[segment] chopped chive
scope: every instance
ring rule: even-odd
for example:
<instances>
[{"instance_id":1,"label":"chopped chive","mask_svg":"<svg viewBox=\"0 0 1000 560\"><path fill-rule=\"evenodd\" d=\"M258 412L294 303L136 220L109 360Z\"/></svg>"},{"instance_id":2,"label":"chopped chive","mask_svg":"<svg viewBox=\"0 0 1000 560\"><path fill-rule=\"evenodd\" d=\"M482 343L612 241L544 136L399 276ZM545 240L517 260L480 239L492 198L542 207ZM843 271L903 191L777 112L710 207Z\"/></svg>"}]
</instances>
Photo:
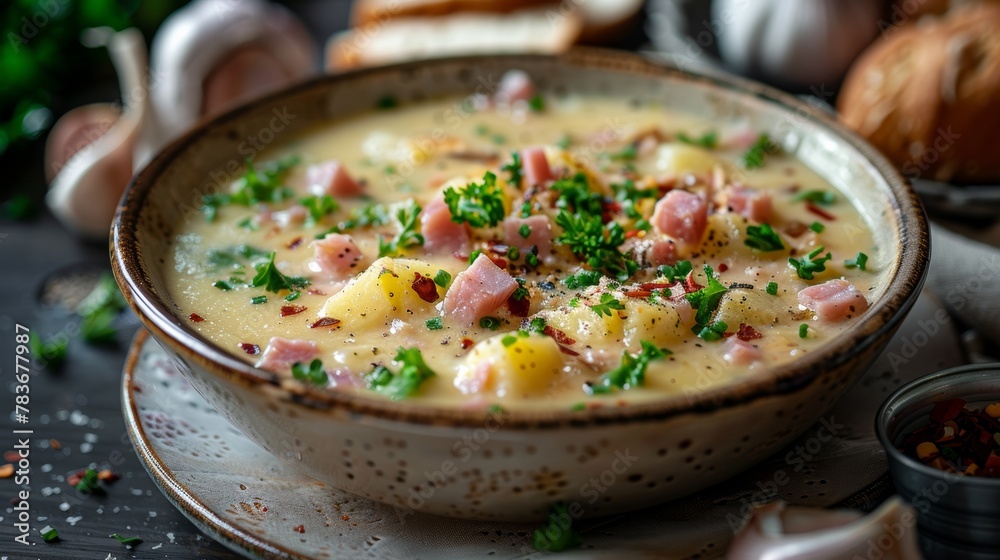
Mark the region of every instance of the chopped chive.
<instances>
[{"instance_id":1,"label":"chopped chive","mask_svg":"<svg viewBox=\"0 0 1000 560\"><path fill-rule=\"evenodd\" d=\"M814 221L811 225L810 223L809 229L817 233L822 233L825 229L826 226L817 221Z\"/></svg>"},{"instance_id":2,"label":"chopped chive","mask_svg":"<svg viewBox=\"0 0 1000 560\"><path fill-rule=\"evenodd\" d=\"M45 542L53 542L59 540L59 535L57 530L47 525L39 531L40 534Z\"/></svg>"},{"instance_id":3,"label":"chopped chive","mask_svg":"<svg viewBox=\"0 0 1000 560\"><path fill-rule=\"evenodd\" d=\"M520 256L520 250L514 246L509 247L506 255L509 259L513 260L517 260Z\"/></svg>"},{"instance_id":4,"label":"chopped chive","mask_svg":"<svg viewBox=\"0 0 1000 560\"><path fill-rule=\"evenodd\" d=\"M859 252L853 260L845 260L845 266L848 268L857 268L860 270L865 271L868 257L865 253Z\"/></svg>"},{"instance_id":5,"label":"chopped chive","mask_svg":"<svg viewBox=\"0 0 1000 560\"><path fill-rule=\"evenodd\" d=\"M286 301L290 302L296 300L300 297L301 293L298 291L294 291L284 297L285 301Z\"/></svg>"},{"instance_id":6,"label":"chopped chive","mask_svg":"<svg viewBox=\"0 0 1000 560\"><path fill-rule=\"evenodd\" d=\"M259 295L261 296L256 296L251 298L251 303L255 305L260 304L262 304L267 302L267 296L265 295Z\"/></svg>"},{"instance_id":7,"label":"chopped chive","mask_svg":"<svg viewBox=\"0 0 1000 560\"><path fill-rule=\"evenodd\" d=\"M451 274L444 270L438 270L434 277L435 284L443 288L447 288L450 283L452 279Z\"/></svg>"},{"instance_id":8,"label":"chopped chive","mask_svg":"<svg viewBox=\"0 0 1000 560\"><path fill-rule=\"evenodd\" d=\"M799 337L803 339L807 338L808 334L808 328L809 328L808 324L801 324L799 327Z\"/></svg>"},{"instance_id":9,"label":"chopped chive","mask_svg":"<svg viewBox=\"0 0 1000 560\"><path fill-rule=\"evenodd\" d=\"M487 316L480 319L479 323L480 327L485 328L491 330L496 330L501 326L501 322L498 318L492 317Z\"/></svg>"},{"instance_id":10,"label":"chopped chive","mask_svg":"<svg viewBox=\"0 0 1000 560\"><path fill-rule=\"evenodd\" d=\"M574 404L570 407L571 412L572 411L582 411L586 410L586 403L582 402L579 402Z\"/></svg>"},{"instance_id":11,"label":"chopped chive","mask_svg":"<svg viewBox=\"0 0 1000 560\"><path fill-rule=\"evenodd\" d=\"M470 265L482 254L482 250L474 250L470 255L468 261Z\"/></svg>"},{"instance_id":12,"label":"chopped chive","mask_svg":"<svg viewBox=\"0 0 1000 560\"><path fill-rule=\"evenodd\" d=\"M434 318L430 319L425 322L425 326L430 330L439 330L443 329L442 319L439 316Z\"/></svg>"},{"instance_id":13,"label":"chopped chive","mask_svg":"<svg viewBox=\"0 0 1000 560\"><path fill-rule=\"evenodd\" d=\"M778 289L778 284L772 281L767 283L765 290L770 295L777 295Z\"/></svg>"},{"instance_id":14,"label":"chopped chive","mask_svg":"<svg viewBox=\"0 0 1000 560\"><path fill-rule=\"evenodd\" d=\"M114 538L124 545L129 546L135 545L139 544L143 542L139 537L123 537L116 533L113 534L109 537Z\"/></svg>"},{"instance_id":15,"label":"chopped chive","mask_svg":"<svg viewBox=\"0 0 1000 560\"><path fill-rule=\"evenodd\" d=\"M233 289L233 286L229 283L223 280L219 280L212 285L221 290L225 291L229 291Z\"/></svg>"},{"instance_id":16,"label":"chopped chive","mask_svg":"<svg viewBox=\"0 0 1000 560\"><path fill-rule=\"evenodd\" d=\"M519 228L518 232L521 237L527 239L531 234L531 227L526 224L522 224Z\"/></svg>"}]
</instances>

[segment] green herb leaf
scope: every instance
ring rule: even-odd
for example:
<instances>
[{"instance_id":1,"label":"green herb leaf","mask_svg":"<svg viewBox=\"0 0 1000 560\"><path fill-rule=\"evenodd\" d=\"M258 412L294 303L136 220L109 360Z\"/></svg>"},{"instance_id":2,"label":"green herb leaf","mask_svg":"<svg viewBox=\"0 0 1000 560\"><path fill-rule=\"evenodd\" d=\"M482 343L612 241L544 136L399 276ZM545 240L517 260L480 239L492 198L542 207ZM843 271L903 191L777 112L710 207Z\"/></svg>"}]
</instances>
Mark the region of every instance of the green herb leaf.
<instances>
[{"instance_id":1,"label":"green herb leaf","mask_svg":"<svg viewBox=\"0 0 1000 560\"><path fill-rule=\"evenodd\" d=\"M596 214L600 216L604 210L604 196L591 191L588 178L583 172L579 172L569 178L560 179L552 183L550 189L559 193L556 204L557 208L563 209L576 214Z\"/></svg>"},{"instance_id":2,"label":"green herb leaf","mask_svg":"<svg viewBox=\"0 0 1000 560\"><path fill-rule=\"evenodd\" d=\"M821 233L825 230L825 226L821 223L817 221L814 221L811 225L810 223L809 229L817 233Z\"/></svg>"},{"instance_id":3,"label":"green herb leaf","mask_svg":"<svg viewBox=\"0 0 1000 560\"><path fill-rule=\"evenodd\" d=\"M568 135L565 134L556 141L556 145L563 150L568 150L572 143L572 138Z\"/></svg>"},{"instance_id":4,"label":"green herb leaf","mask_svg":"<svg viewBox=\"0 0 1000 560\"><path fill-rule=\"evenodd\" d=\"M268 262L256 265L257 272L250 285L253 287L265 287L265 290L276 294L283 290L287 290L291 291L297 288L304 288L310 284L309 280L301 277L292 277L284 275L279 271L274 262L276 251L271 251L268 256Z\"/></svg>"},{"instance_id":5,"label":"green herb leaf","mask_svg":"<svg viewBox=\"0 0 1000 560\"><path fill-rule=\"evenodd\" d=\"M517 150L511 153L512 161L502 166L501 169L509 174L509 178L508 182L515 187L520 187L522 179L522 164L520 154Z\"/></svg>"},{"instance_id":6,"label":"green herb leaf","mask_svg":"<svg viewBox=\"0 0 1000 560\"><path fill-rule=\"evenodd\" d=\"M500 320L494 317L482 317L479 322L480 327L483 328L495 331L499 328L501 324Z\"/></svg>"},{"instance_id":7,"label":"green herb leaf","mask_svg":"<svg viewBox=\"0 0 1000 560\"><path fill-rule=\"evenodd\" d=\"M599 271L591 270L582 270L579 272L569 276L562 281L569 289L579 289L598 284L603 276Z\"/></svg>"},{"instance_id":8,"label":"green herb leaf","mask_svg":"<svg viewBox=\"0 0 1000 560\"><path fill-rule=\"evenodd\" d=\"M328 375L324 369L321 359L314 359L307 366L299 362L293 363L291 367L292 376L296 380L309 383L320 386L326 386L328 383Z\"/></svg>"},{"instance_id":9,"label":"green herb leaf","mask_svg":"<svg viewBox=\"0 0 1000 560\"><path fill-rule=\"evenodd\" d=\"M123 537L116 533L112 534L109 538L114 538L124 545L128 546L132 546L140 544L144 541L138 537Z\"/></svg>"},{"instance_id":10,"label":"green herb leaf","mask_svg":"<svg viewBox=\"0 0 1000 560\"><path fill-rule=\"evenodd\" d=\"M401 227L400 232L390 241L386 242L383 238L379 237L379 257L390 256L397 256L401 251L409 248L423 245L425 240L422 234L416 231L418 219L421 208L414 200L410 199L406 205L397 211L396 217Z\"/></svg>"},{"instance_id":11,"label":"green herb leaf","mask_svg":"<svg viewBox=\"0 0 1000 560\"><path fill-rule=\"evenodd\" d=\"M251 303L255 305L260 304L262 304L267 302L267 296L265 295L259 295L261 296L256 296L251 298Z\"/></svg>"},{"instance_id":12,"label":"green herb leaf","mask_svg":"<svg viewBox=\"0 0 1000 560\"><path fill-rule=\"evenodd\" d=\"M663 359L672 353L668 350L658 348L648 340L640 341L642 352L633 356L623 351L621 364L616 368L602 375L595 384L584 384L584 391L589 395L610 393L618 389L626 390L644 385L646 368L650 362Z\"/></svg>"},{"instance_id":13,"label":"green herb leaf","mask_svg":"<svg viewBox=\"0 0 1000 560\"><path fill-rule=\"evenodd\" d=\"M635 273L638 267L636 263L620 252L617 248L625 242L625 231L619 223L613 221L604 226L600 214L579 215L560 210L555 222L564 230L556 240L569 247L575 256L582 259L592 268L621 281L625 281Z\"/></svg>"},{"instance_id":14,"label":"green herb leaf","mask_svg":"<svg viewBox=\"0 0 1000 560\"><path fill-rule=\"evenodd\" d=\"M99 479L97 471L93 469L86 469L83 475L80 479L75 488L79 491L86 494L103 493L104 491Z\"/></svg>"},{"instance_id":15,"label":"green herb leaf","mask_svg":"<svg viewBox=\"0 0 1000 560\"><path fill-rule=\"evenodd\" d=\"M44 342L41 339L33 330L29 337L29 349L32 354L44 360L46 367L50 370L57 370L64 362L66 357L69 340L68 336L60 336Z\"/></svg>"},{"instance_id":16,"label":"green herb leaf","mask_svg":"<svg viewBox=\"0 0 1000 560\"><path fill-rule=\"evenodd\" d=\"M545 100L541 94L537 94L529 100L528 105L531 110L535 112L541 112L545 110Z\"/></svg>"},{"instance_id":17,"label":"green herb leaf","mask_svg":"<svg viewBox=\"0 0 1000 560\"><path fill-rule=\"evenodd\" d=\"M300 203L308 210L310 219L306 225L313 225L320 222L324 216L331 214L337 210L339 206L333 197L329 195L324 195L320 196L311 196L300 199Z\"/></svg>"},{"instance_id":18,"label":"green herb leaf","mask_svg":"<svg viewBox=\"0 0 1000 560\"><path fill-rule=\"evenodd\" d=\"M391 218L385 205L378 203L369 203L363 206L353 209L349 215L349 219L341 222L316 236L317 239L322 239L327 235L333 233L344 233L353 229L364 227L371 227L384 225L388 223Z\"/></svg>"},{"instance_id":19,"label":"green herb leaf","mask_svg":"<svg viewBox=\"0 0 1000 560\"><path fill-rule=\"evenodd\" d=\"M443 329L443 325L441 317L435 317L425 321L425 326L430 330L439 330Z\"/></svg>"},{"instance_id":20,"label":"green herb leaf","mask_svg":"<svg viewBox=\"0 0 1000 560\"><path fill-rule=\"evenodd\" d=\"M758 226L751 225L747 226L747 236L744 241L746 245L756 250L766 252L780 250L785 248L780 237L769 224L764 223Z\"/></svg>"},{"instance_id":21,"label":"green herb leaf","mask_svg":"<svg viewBox=\"0 0 1000 560\"><path fill-rule=\"evenodd\" d=\"M546 319L539 317L535 317L529 322L521 327L521 331L529 333L533 333L544 334L546 326Z\"/></svg>"},{"instance_id":22,"label":"green herb leaf","mask_svg":"<svg viewBox=\"0 0 1000 560\"><path fill-rule=\"evenodd\" d=\"M755 169L763 166L768 155L779 152L779 147L773 143L766 133L762 133L758 137L753 146L746 151L742 157L743 166L748 169Z\"/></svg>"},{"instance_id":23,"label":"green herb leaf","mask_svg":"<svg viewBox=\"0 0 1000 560\"><path fill-rule=\"evenodd\" d=\"M637 155L637 151L636 147L632 145L629 145L616 152L607 155L614 161L632 161L636 159Z\"/></svg>"},{"instance_id":24,"label":"green herb leaf","mask_svg":"<svg viewBox=\"0 0 1000 560\"><path fill-rule=\"evenodd\" d=\"M452 187L447 188L444 193L445 201L452 215L452 221L459 223L467 223L473 227L496 226L503 218L505 214L503 190L496 184L496 176L491 172L486 172L482 183L471 183L459 190Z\"/></svg>"},{"instance_id":25,"label":"green herb leaf","mask_svg":"<svg viewBox=\"0 0 1000 560\"><path fill-rule=\"evenodd\" d=\"M707 326L697 326L693 329L698 337L710 342L720 340L724 335L728 327L726 323L721 321L717 321Z\"/></svg>"},{"instance_id":26,"label":"green herb leaf","mask_svg":"<svg viewBox=\"0 0 1000 560\"><path fill-rule=\"evenodd\" d=\"M868 257L864 252L859 252L854 259L850 260L845 260L844 264L848 268L857 268L865 272L868 259Z\"/></svg>"},{"instance_id":27,"label":"green herb leaf","mask_svg":"<svg viewBox=\"0 0 1000 560\"><path fill-rule=\"evenodd\" d=\"M39 530L39 532L45 542L48 543L53 542L59 540L59 535L57 530L48 525Z\"/></svg>"},{"instance_id":28,"label":"green herb leaf","mask_svg":"<svg viewBox=\"0 0 1000 560\"><path fill-rule=\"evenodd\" d=\"M697 309L696 316L696 321L697 325L703 327L708 325L712 314L718 306L721 299L727 290L725 286L718 281L711 266L705 265L704 270L707 280L707 285L698 291L686 294L686 298L693 308Z\"/></svg>"},{"instance_id":29,"label":"green herb leaf","mask_svg":"<svg viewBox=\"0 0 1000 560\"><path fill-rule=\"evenodd\" d=\"M294 291L285 296L284 300L289 302L297 300L300 296L302 292L296 291Z\"/></svg>"},{"instance_id":30,"label":"green herb leaf","mask_svg":"<svg viewBox=\"0 0 1000 560\"><path fill-rule=\"evenodd\" d=\"M612 310L624 310L624 305L611 294L602 292L599 303L587 306L600 316L602 315L613 316Z\"/></svg>"},{"instance_id":31,"label":"green herb leaf","mask_svg":"<svg viewBox=\"0 0 1000 560\"><path fill-rule=\"evenodd\" d=\"M824 247L820 246L801 259L789 258L788 262L791 267L795 269L799 277L803 279L810 280L814 278L814 274L818 272L822 272L826 270L825 263L832 258L831 253L827 253L823 258L818 256L824 251Z\"/></svg>"},{"instance_id":32,"label":"green herb leaf","mask_svg":"<svg viewBox=\"0 0 1000 560\"><path fill-rule=\"evenodd\" d=\"M572 519L568 513L566 505L561 503L553 505L547 519L547 523L535 531L533 537L533 546L540 551L559 552L574 548L581 544L580 534L572 526Z\"/></svg>"},{"instance_id":33,"label":"green herb leaf","mask_svg":"<svg viewBox=\"0 0 1000 560\"><path fill-rule=\"evenodd\" d=\"M808 328L809 328L808 324L804 323L800 325L799 330L799 337L803 339L807 338L808 334Z\"/></svg>"},{"instance_id":34,"label":"green herb leaf","mask_svg":"<svg viewBox=\"0 0 1000 560\"><path fill-rule=\"evenodd\" d=\"M680 281L686 278L693 270L693 266L691 262L686 260L681 260L672 265L662 265L657 268L657 275L665 277L666 281L669 283Z\"/></svg>"},{"instance_id":35,"label":"green herb leaf","mask_svg":"<svg viewBox=\"0 0 1000 560\"><path fill-rule=\"evenodd\" d=\"M447 288L452 280L452 275L446 271L439 269L435 275L433 281L434 279L435 284L443 288Z\"/></svg>"},{"instance_id":36,"label":"green herb leaf","mask_svg":"<svg viewBox=\"0 0 1000 560\"><path fill-rule=\"evenodd\" d=\"M810 202L825 206L830 206L836 202L836 194L832 192L819 190L811 190L798 193L792 199L793 202Z\"/></svg>"},{"instance_id":37,"label":"green herb leaf","mask_svg":"<svg viewBox=\"0 0 1000 560\"><path fill-rule=\"evenodd\" d=\"M772 281L767 283L765 290L769 295L777 295L779 286L774 282Z\"/></svg>"},{"instance_id":38,"label":"green herb leaf","mask_svg":"<svg viewBox=\"0 0 1000 560\"><path fill-rule=\"evenodd\" d=\"M113 325L120 311L127 305L112 276L107 273L102 273L93 289L77 307L77 313L82 316L81 331L84 341L91 344L110 343L116 340L117 329Z\"/></svg>"},{"instance_id":39,"label":"green herb leaf","mask_svg":"<svg viewBox=\"0 0 1000 560\"><path fill-rule=\"evenodd\" d=\"M711 130L698 137L691 137L682 131L676 134L676 139L683 143L703 147L709 149L713 149L717 147L719 140L717 131Z\"/></svg>"},{"instance_id":40,"label":"green herb leaf","mask_svg":"<svg viewBox=\"0 0 1000 560\"><path fill-rule=\"evenodd\" d=\"M9 218L16 221L25 221L29 220L37 215L39 211L38 206L33 202L31 198L24 194L16 194L3 204L4 214Z\"/></svg>"},{"instance_id":41,"label":"green herb leaf","mask_svg":"<svg viewBox=\"0 0 1000 560\"><path fill-rule=\"evenodd\" d=\"M482 251L477 249L478 250L473 250L470 254L468 261L468 264L472 264L482 253Z\"/></svg>"},{"instance_id":42,"label":"green herb leaf","mask_svg":"<svg viewBox=\"0 0 1000 560\"><path fill-rule=\"evenodd\" d=\"M400 400L415 394L423 382L436 375L425 363L419 349L415 348L404 349L400 346L393 361L403 365L398 373L394 374L383 366L379 366L370 374L366 378L369 388L386 395L394 400Z\"/></svg>"}]
</instances>

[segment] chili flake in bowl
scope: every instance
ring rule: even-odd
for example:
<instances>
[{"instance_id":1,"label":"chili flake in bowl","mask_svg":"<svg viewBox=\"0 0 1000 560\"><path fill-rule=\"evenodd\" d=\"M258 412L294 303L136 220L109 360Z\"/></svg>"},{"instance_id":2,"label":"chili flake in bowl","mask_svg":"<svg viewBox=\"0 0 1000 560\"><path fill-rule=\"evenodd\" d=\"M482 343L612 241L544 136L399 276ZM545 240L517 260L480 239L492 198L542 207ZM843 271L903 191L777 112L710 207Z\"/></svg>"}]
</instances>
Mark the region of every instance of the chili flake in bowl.
<instances>
[{"instance_id":1,"label":"chili flake in bowl","mask_svg":"<svg viewBox=\"0 0 1000 560\"><path fill-rule=\"evenodd\" d=\"M1000 478L1000 402L994 402L980 408L971 408L961 397L936 402L929 416L929 423L909 434L903 441L901 451L927 465L937 469L969 476Z\"/></svg>"}]
</instances>

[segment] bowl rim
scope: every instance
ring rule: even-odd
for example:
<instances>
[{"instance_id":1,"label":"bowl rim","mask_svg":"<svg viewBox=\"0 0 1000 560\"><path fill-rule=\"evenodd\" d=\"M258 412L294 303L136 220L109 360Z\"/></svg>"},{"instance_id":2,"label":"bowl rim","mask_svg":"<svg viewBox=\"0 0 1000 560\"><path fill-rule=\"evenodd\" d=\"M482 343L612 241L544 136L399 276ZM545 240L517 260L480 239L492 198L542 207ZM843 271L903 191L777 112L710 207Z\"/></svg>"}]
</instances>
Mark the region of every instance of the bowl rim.
<instances>
[{"instance_id":1,"label":"bowl rim","mask_svg":"<svg viewBox=\"0 0 1000 560\"><path fill-rule=\"evenodd\" d=\"M895 445L887 429L889 422L900 413L892 408L903 398L910 395L918 395L926 391L928 386L946 378L950 378L952 388L977 379L988 372L1000 372L1000 362L979 364L969 364L946 369L913 380L901 386L888 396L876 412L874 424L876 436L891 460L912 470L929 477L945 479L951 483L969 485L995 491L1000 487L1000 478L972 477L949 473L926 465L901 452Z\"/></svg>"},{"instance_id":2,"label":"bowl rim","mask_svg":"<svg viewBox=\"0 0 1000 560\"><path fill-rule=\"evenodd\" d=\"M923 206L907 180L878 151L827 113L775 88L744 79L715 73L692 71L656 57L606 49L576 48L559 55L527 54L474 55L422 60L319 76L271 94L201 122L159 152L131 181L123 194L111 228L110 248L113 273L126 299L146 327L159 340L216 375L245 384L278 388L306 407L328 411L337 410L372 418L418 424L478 428L492 412L394 401L353 391L323 391L310 388L286 389L275 374L255 368L205 338L179 318L153 289L149 271L145 268L136 234L143 203L159 176L195 140L262 107L314 88L350 87L351 82L371 76L483 61L500 62L507 68L517 68L519 62L546 62L595 71L622 72L638 76L690 82L767 103L829 132L853 148L887 185L899 239L899 254L882 297L873 304L856 325L805 357L693 395L679 393L645 403L588 407L584 410L504 411L501 430L592 426L659 420L683 414L703 414L773 396L796 392L814 382L822 373L850 362L855 356L895 330L918 297L928 266L930 250L929 228Z\"/></svg>"}]
</instances>

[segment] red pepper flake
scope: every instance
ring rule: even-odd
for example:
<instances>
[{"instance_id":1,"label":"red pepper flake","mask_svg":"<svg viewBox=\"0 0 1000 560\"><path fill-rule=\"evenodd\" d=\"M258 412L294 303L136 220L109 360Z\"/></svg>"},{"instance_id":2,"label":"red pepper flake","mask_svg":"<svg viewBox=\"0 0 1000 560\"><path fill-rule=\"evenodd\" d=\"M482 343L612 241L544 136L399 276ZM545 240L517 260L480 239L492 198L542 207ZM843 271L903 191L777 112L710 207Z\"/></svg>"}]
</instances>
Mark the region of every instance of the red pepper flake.
<instances>
[{"instance_id":1,"label":"red pepper flake","mask_svg":"<svg viewBox=\"0 0 1000 560\"><path fill-rule=\"evenodd\" d=\"M13 463L17 463L21 457L18 451L13 450L9 450L3 453L3 457L6 462Z\"/></svg>"},{"instance_id":2,"label":"red pepper flake","mask_svg":"<svg viewBox=\"0 0 1000 560\"><path fill-rule=\"evenodd\" d=\"M307 308L306 306L292 305L285 305L280 308L280 316L284 317L297 314L304 312Z\"/></svg>"},{"instance_id":3,"label":"red pepper flake","mask_svg":"<svg viewBox=\"0 0 1000 560\"><path fill-rule=\"evenodd\" d=\"M571 345L575 344L575 340L571 338L564 332L548 325L546 325L543 330L543 334L551 337L560 344Z\"/></svg>"},{"instance_id":4,"label":"red pepper flake","mask_svg":"<svg viewBox=\"0 0 1000 560\"><path fill-rule=\"evenodd\" d=\"M1000 478L1000 402L978 409L967 408L964 399L950 399L936 403L928 416L928 423L910 433L903 439L900 451L933 468L966 476Z\"/></svg>"},{"instance_id":5,"label":"red pepper flake","mask_svg":"<svg viewBox=\"0 0 1000 560\"><path fill-rule=\"evenodd\" d=\"M697 283L694 279L694 274L692 270L684 280L684 287L686 293L692 293L702 289L704 287Z\"/></svg>"},{"instance_id":6,"label":"red pepper flake","mask_svg":"<svg viewBox=\"0 0 1000 560\"><path fill-rule=\"evenodd\" d=\"M806 210L820 217L830 221L836 220L836 217L828 212L820 208L811 202L806 201Z\"/></svg>"},{"instance_id":7,"label":"red pepper flake","mask_svg":"<svg viewBox=\"0 0 1000 560\"><path fill-rule=\"evenodd\" d=\"M189 320L190 320L195 323L199 323L204 321L205 320L203 317L196 313L191 313L189 316Z\"/></svg>"},{"instance_id":8,"label":"red pepper flake","mask_svg":"<svg viewBox=\"0 0 1000 560\"><path fill-rule=\"evenodd\" d=\"M474 345L474 341L468 338L464 338L461 343L461 346L463 350L470 348Z\"/></svg>"},{"instance_id":9,"label":"red pepper flake","mask_svg":"<svg viewBox=\"0 0 1000 560\"><path fill-rule=\"evenodd\" d=\"M61 450L62 446L60 442L58 440L54 439L49 439L50 447L51 447L56 450Z\"/></svg>"},{"instance_id":10,"label":"red pepper flake","mask_svg":"<svg viewBox=\"0 0 1000 560\"><path fill-rule=\"evenodd\" d=\"M507 265L507 261L505 259L494 256L487 255L494 264L498 267L502 269L506 269Z\"/></svg>"},{"instance_id":11,"label":"red pepper flake","mask_svg":"<svg viewBox=\"0 0 1000 560\"><path fill-rule=\"evenodd\" d=\"M294 527L293 530L294 531L300 534L304 534L305 530L304 525L299 525Z\"/></svg>"},{"instance_id":12,"label":"red pepper flake","mask_svg":"<svg viewBox=\"0 0 1000 560\"><path fill-rule=\"evenodd\" d=\"M954 420L964 408L966 403L963 399L956 398L945 401L942 401L935 404L934 408L930 414L930 419L935 422L942 423L949 421Z\"/></svg>"},{"instance_id":13,"label":"red pepper flake","mask_svg":"<svg viewBox=\"0 0 1000 560\"><path fill-rule=\"evenodd\" d=\"M260 347L252 343L242 342L237 344L239 348L249 355L258 355L260 352Z\"/></svg>"},{"instance_id":14,"label":"red pepper flake","mask_svg":"<svg viewBox=\"0 0 1000 560\"><path fill-rule=\"evenodd\" d=\"M726 272L729 268L728 264L727 264L723 262L719 264L717 268L719 273L721 273Z\"/></svg>"},{"instance_id":15,"label":"red pepper flake","mask_svg":"<svg viewBox=\"0 0 1000 560\"><path fill-rule=\"evenodd\" d=\"M343 515L342 518L343 521L347 521L349 520L349 516L347 515Z\"/></svg>"},{"instance_id":16,"label":"red pepper flake","mask_svg":"<svg viewBox=\"0 0 1000 560\"><path fill-rule=\"evenodd\" d=\"M14 474L14 465L9 463L3 465L0 469L0 479L4 479L12 477Z\"/></svg>"},{"instance_id":17,"label":"red pepper flake","mask_svg":"<svg viewBox=\"0 0 1000 560\"><path fill-rule=\"evenodd\" d=\"M647 282L640 285L640 289L645 290L660 290L664 289L671 288L677 284L677 282L670 283L662 282Z\"/></svg>"},{"instance_id":18,"label":"red pepper flake","mask_svg":"<svg viewBox=\"0 0 1000 560\"><path fill-rule=\"evenodd\" d=\"M289 249L295 249L301 245L303 243L304 239L301 235L288 243L286 246Z\"/></svg>"},{"instance_id":19,"label":"red pepper flake","mask_svg":"<svg viewBox=\"0 0 1000 560\"><path fill-rule=\"evenodd\" d=\"M636 290L629 290L623 292L626 297L637 298L648 298L653 292L649 290L645 290L640 289Z\"/></svg>"},{"instance_id":20,"label":"red pepper flake","mask_svg":"<svg viewBox=\"0 0 1000 560\"><path fill-rule=\"evenodd\" d=\"M737 339L747 342L753 340L762 338L764 336L751 326L744 323L741 323L736 333Z\"/></svg>"},{"instance_id":21,"label":"red pepper flake","mask_svg":"<svg viewBox=\"0 0 1000 560\"><path fill-rule=\"evenodd\" d=\"M560 345L559 344L559 348L561 352L567 355L572 356L579 356L579 353L572 350L564 346Z\"/></svg>"},{"instance_id":22,"label":"red pepper flake","mask_svg":"<svg viewBox=\"0 0 1000 560\"><path fill-rule=\"evenodd\" d=\"M641 230L636 229L633 229L626 231L625 236L626 239L636 237L638 236Z\"/></svg>"},{"instance_id":23,"label":"red pepper flake","mask_svg":"<svg viewBox=\"0 0 1000 560\"><path fill-rule=\"evenodd\" d=\"M102 469L104 470L99 471L97 476L99 480L107 483L111 483L116 481L120 479L120 475L117 474L107 469Z\"/></svg>"},{"instance_id":24,"label":"red pepper flake","mask_svg":"<svg viewBox=\"0 0 1000 560\"><path fill-rule=\"evenodd\" d=\"M438 300L440 296L439 296L436 285L432 278L424 276L417 272L411 286L420 298L428 303L432 303Z\"/></svg>"},{"instance_id":25,"label":"red pepper flake","mask_svg":"<svg viewBox=\"0 0 1000 560\"><path fill-rule=\"evenodd\" d=\"M310 325L310 328L319 328L332 327L340 324L341 320L336 318L328 317L324 317L319 319L315 322Z\"/></svg>"},{"instance_id":26,"label":"red pepper flake","mask_svg":"<svg viewBox=\"0 0 1000 560\"><path fill-rule=\"evenodd\" d=\"M314 288L309 288L306 293L310 295L318 295L322 296L327 294L321 290Z\"/></svg>"}]
</instances>

